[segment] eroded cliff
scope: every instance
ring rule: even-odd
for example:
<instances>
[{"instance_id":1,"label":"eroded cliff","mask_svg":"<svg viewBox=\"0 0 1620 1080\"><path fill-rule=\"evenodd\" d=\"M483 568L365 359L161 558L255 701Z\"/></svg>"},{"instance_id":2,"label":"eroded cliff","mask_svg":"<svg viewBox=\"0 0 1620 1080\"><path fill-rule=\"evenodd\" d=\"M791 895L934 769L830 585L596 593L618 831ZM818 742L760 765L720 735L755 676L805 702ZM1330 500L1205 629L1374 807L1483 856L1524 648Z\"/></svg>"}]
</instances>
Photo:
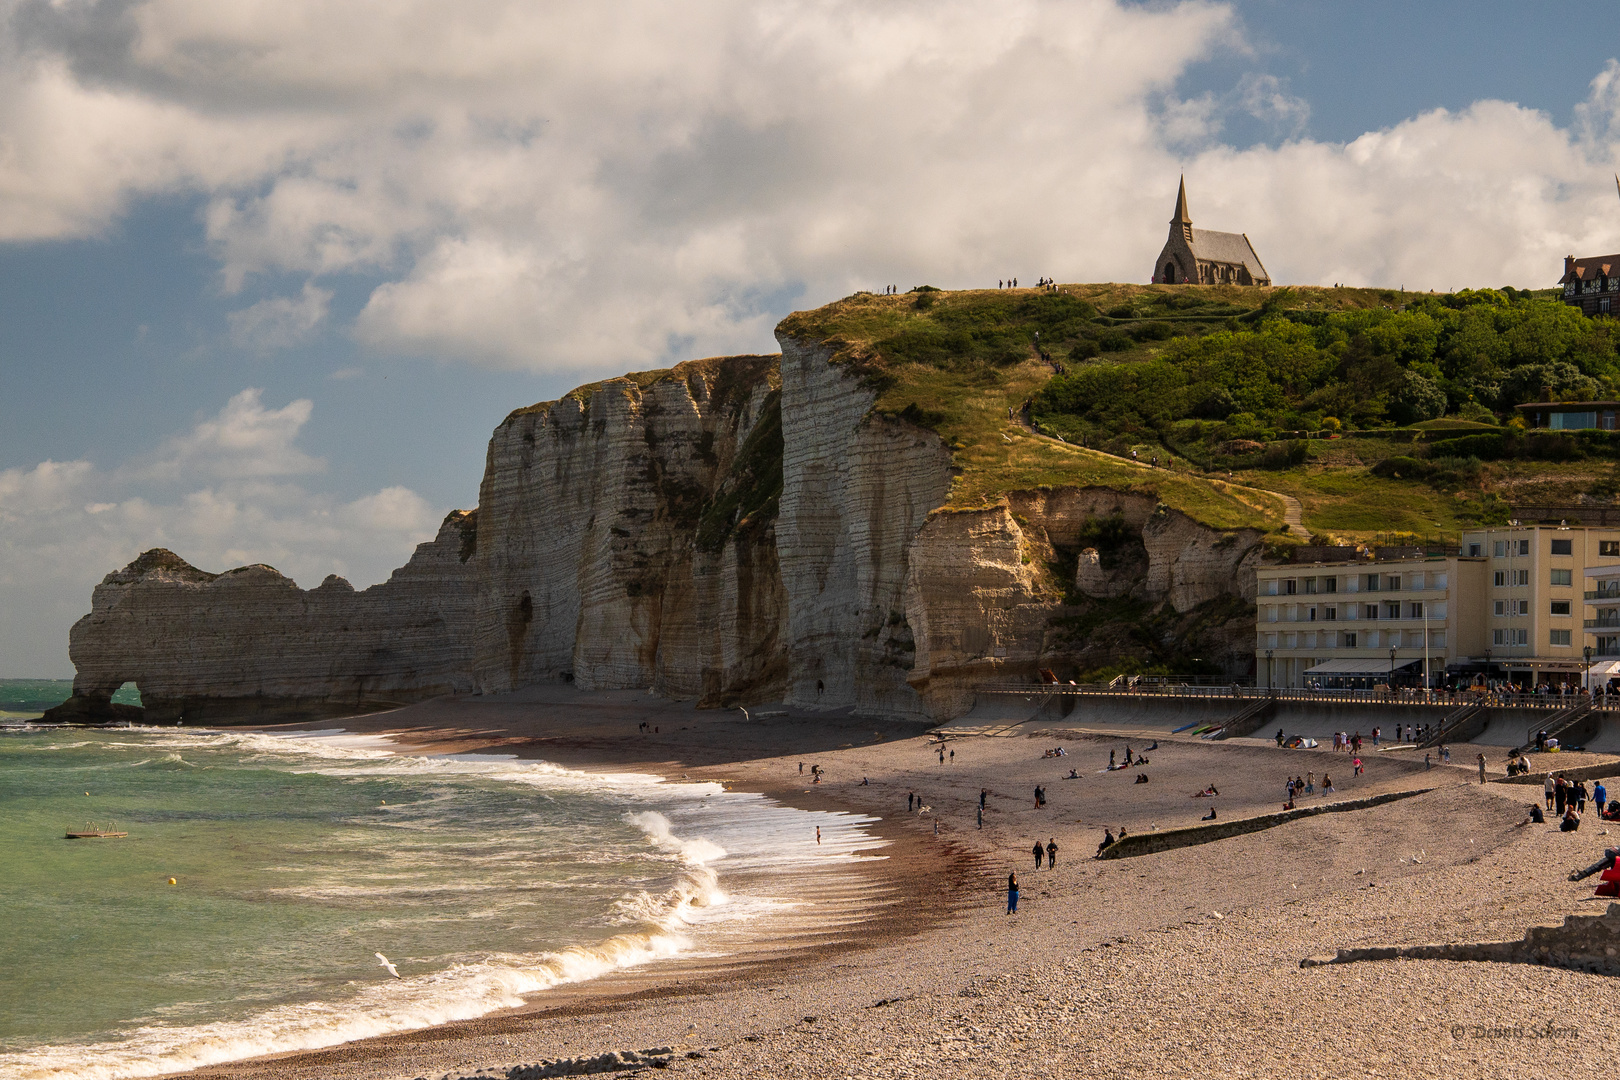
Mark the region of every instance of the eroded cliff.
<instances>
[{"instance_id":1,"label":"eroded cliff","mask_svg":"<svg viewBox=\"0 0 1620 1080\"><path fill-rule=\"evenodd\" d=\"M717 704L786 700L800 707L946 720L969 709L976 683L1054 668L1067 677L1114 663L1179 663L1189 656L1231 674L1247 666L1259 529L1210 527L1142 492L1063 483L988 493L963 465L1005 448L1008 461L1084 460L1077 451L1025 435L999 397L961 406L1006 415L1009 431L971 453L931 428L928 409L886 407L880 399L894 378L839 352L838 344L778 331L783 355L716 358L586 386L562 399L515 411L491 435L477 512L455 514L389 582L358 593L336 578L306 592L268 566L205 574L168 552L150 552L96 587L92 610L71 633L77 695L62 718L108 716L107 697L126 679L138 682L151 719L335 712L448 693L503 691L563 679L587 689L642 688Z\"/></svg>"},{"instance_id":2,"label":"eroded cliff","mask_svg":"<svg viewBox=\"0 0 1620 1080\"><path fill-rule=\"evenodd\" d=\"M473 610L469 550L476 526L476 515L456 510L445 518L434 540L418 546L411 560L383 583L358 592L344 579L331 575L316 589L304 590L271 567L256 564L217 574L201 571L166 549L154 549L106 578L92 591L92 610L70 630L70 655L76 667L73 698L45 715L47 720L120 719L130 714L108 704L111 696L126 680L138 683L148 723L320 715L379 708L441 694L471 690Z\"/></svg>"}]
</instances>

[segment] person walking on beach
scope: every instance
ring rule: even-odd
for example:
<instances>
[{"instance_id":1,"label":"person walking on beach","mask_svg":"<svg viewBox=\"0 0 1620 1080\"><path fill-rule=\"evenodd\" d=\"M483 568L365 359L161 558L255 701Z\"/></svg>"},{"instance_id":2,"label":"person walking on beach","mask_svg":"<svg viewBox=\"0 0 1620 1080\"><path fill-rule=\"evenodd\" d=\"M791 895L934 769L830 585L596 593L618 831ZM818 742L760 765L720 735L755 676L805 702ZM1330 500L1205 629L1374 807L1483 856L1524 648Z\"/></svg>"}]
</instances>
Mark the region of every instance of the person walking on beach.
<instances>
[{"instance_id":1,"label":"person walking on beach","mask_svg":"<svg viewBox=\"0 0 1620 1080\"><path fill-rule=\"evenodd\" d=\"M1019 887L1016 872L1011 872L1008 879L1007 890L1007 914L1016 914L1019 896Z\"/></svg>"},{"instance_id":2,"label":"person walking on beach","mask_svg":"<svg viewBox=\"0 0 1620 1080\"><path fill-rule=\"evenodd\" d=\"M986 808L987 797L988 793L987 788L981 788L979 799L979 807L981 811Z\"/></svg>"},{"instance_id":3,"label":"person walking on beach","mask_svg":"<svg viewBox=\"0 0 1620 1080\"><path fill-rule=\"evenodd\" d=\"M1364 768L1362 760L1357 756L1352 760L1353 770L1353 776L1359 776L1364 775Z\"/></svg>"},{"instance_id":4,"label":"person walking on beach","mask_svg":"<svg viewBox=\"0 0 1620 1080\"><path fill-rule=\"evenodd\" d=\"M821 833L821 829L818 825L816 828L816 844L819 846L821 843L822 838Z\"/></svg>"},{"instance_id":5,"label":"person walking on beach","mask_svg":"<svg viewBox=\"0 0 1620 1080\"><path fill-rule=\"evenodd\" d=\"M1477 757L1479 779L1480 785L1486 783L1486 774L1487 760L1482 751Z\"/></svg>"},{"instance_id":6,"label":"person walking on beach","mask_svg":"<svg viewBox=\"0 0 1620 1080\"><path fill-rule=\"evenodd\" d=\"M1328 774L1324 773L1323 789L1325 793L1332 793L1336 790L1332 783L1331 778Z\"/></svg>"},{"instance_id":7,"label":"person walking on beach","mask_svg":"<svg viewBox=\"0 0 1620 1080\"><path fill-rule=\"evenodd\" d=\"M1058 849L1054 838L1049 839L1046 849L1048 869L1055 869L1055 862Z\"/></svg>"},{"instance_id":8,"label":"person walking on beach","mask_svg":"<svg viewBox=\"0 0 1620 1080\"><path fill-rule=\"evenodd\" d=\"M1565 808L1565 804L1567 800L1567 790L1565 781L1562 776L1558 776L1554 781L1554 794L1556 806L1556 812L1561 816Z\"/></svg>"},{"instance_id":9,"label":"person walking on beach","mask_svg":"<svg viewBox=\"0 0 1620 1080\"><path fill-rule=\"evenodd\" d=\"M1544 781L1544 791L1545 809L1550 810L1554 809L1555 787L1555 782L1553 774L1549 771L1546 775Z\"/></svg>"},{"instance_id":10,"label":"person walking on beach","mask_svg":"<svg viewBox=\"0 0 1620 1080\"><path fill-rule=\"evenodd\" d=\"M983 824L983 808L982 805L977 811L977 825L978 829L982 830Z\"/></svg>"},{"instance_id":11,"label":"person walking on beach","mask_svg":"<svg viewBox=\"0 0 1620 1080\"><path fill-rule=\"evenodd\" d=\"M1033 850L1035 861L1035 866L1038 871L1041 867L1045 849L1038 840L1034 843Z\"/></svg>"},{"instance_id":12,"label":"person walking on beach","mask_svg":"<svg viewBox=\"0 0 1620 1080\"><path fill-rule=\"evenodd\" d=\"M908 792L908 812L913 811L915 796L914 792Z\"/></svg>"}]
</instances>

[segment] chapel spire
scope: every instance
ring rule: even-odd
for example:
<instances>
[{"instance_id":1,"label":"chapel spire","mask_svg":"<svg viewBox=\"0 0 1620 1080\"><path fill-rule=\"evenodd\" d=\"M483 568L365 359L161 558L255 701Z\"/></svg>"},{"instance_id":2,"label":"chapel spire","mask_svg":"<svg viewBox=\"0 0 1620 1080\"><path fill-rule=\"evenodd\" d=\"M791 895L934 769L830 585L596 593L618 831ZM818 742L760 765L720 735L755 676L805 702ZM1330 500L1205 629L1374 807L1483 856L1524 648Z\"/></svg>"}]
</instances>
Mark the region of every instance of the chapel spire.
<instances>
[{"instance_id":1,"label":"chapel spire","mask_svg":"<svg viewBox=\"0 0 1620 1080\"><path fill-rule=\"evenodd\" d=\"M1187 242L1192 243L1192 223L1187 203L1184 174L1180 182L1175 214L1170 223L1174 231L1178 227L1184 238Z\"/></svg>"}]
</instances>

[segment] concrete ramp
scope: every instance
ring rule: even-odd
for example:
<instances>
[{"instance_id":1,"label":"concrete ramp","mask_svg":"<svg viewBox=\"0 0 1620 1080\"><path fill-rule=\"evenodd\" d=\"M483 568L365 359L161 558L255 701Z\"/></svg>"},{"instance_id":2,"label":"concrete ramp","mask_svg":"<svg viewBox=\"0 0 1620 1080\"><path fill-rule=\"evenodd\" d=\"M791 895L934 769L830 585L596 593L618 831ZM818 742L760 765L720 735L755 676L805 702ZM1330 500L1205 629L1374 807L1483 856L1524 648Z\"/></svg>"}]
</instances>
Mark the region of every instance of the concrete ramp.
<instances>
[{"instance_id":1,"label":"concrete ramp","mask_svg":"<svg viewBox=\"0 0 1620 1080\"><path fill-rule=\"evenodd\" d=\"M948 737L1005 734L1012 728L1036 718L1043 697L1036 692L1033 701L1022 695L1008 694L980 695L976 700L974 708L968 713L932 730Z\"/></svg>"}]
</instances>

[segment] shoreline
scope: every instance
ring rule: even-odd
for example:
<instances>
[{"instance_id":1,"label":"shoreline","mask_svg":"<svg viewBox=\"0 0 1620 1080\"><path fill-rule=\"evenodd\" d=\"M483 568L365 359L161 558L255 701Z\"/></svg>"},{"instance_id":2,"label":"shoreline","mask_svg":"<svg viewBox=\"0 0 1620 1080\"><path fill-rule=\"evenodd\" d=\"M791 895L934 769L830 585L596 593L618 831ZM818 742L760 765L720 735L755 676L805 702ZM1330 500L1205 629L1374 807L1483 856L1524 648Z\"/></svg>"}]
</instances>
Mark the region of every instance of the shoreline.
<instances>
[{"instance_id":1,"label":"shoreline","mask_svg":"<svg viewBox=\"0 0 1620 1080\"><path fill-rule=\"evenodd\" d=\"M1327 750L1283 751L1260 739L1216 744L1158 734L1147 785L1102 769L1110 749L1143 748L1144 729L1101 730L1040 721L996 734L948 734L957 759L941 765L925 726L802 713L756 721L639 694L550 691L427 703L397 712L262 729L387 734L423 753L509 753L591 771L653 773L670 779L715 780L801 808L869 813L890 857L867 865L873 888L893 888L900 902L814 942L682 968L658 964L543 992L524 1006L467 1021L170 1075L265 1080L411 1080L416 1077L502 1076L511 1064L663 1046L678 1049L669 1070L704 1079L760 1076L825 1080L837 1064L855 1076L1176 1075L1193 1059L1218 1075L1544 1075L1550 1069L1599 1066L1608 1050L1591 1015L1586 1040L1456 1044L1449 1025L1532 1027L1609 993L1606 977L1554 968L1422 960L1300 970L1300 959L1346 947L1520 939L1526 928L1603 907L1564 876L1620 837L1598 822L1576 834L1517 824L1535 791L1502 784L1477 785L1470 748L1451 765L1424 771L1421 753L1367 753L1365 778ZM1191 848L1099 862L1087 858L1104 825L1140 831L1195 823L1210 804L1190 792L1216 781L1222 819L1276 811L1283 776L1332 770L1340 800L1423 786L1428 793L1346 813L1325 814ZM1028 844L1052 834L1061 844L1060 866L1033 872ZM1024 884L1019 916L1004 914L1004 875L1015 868ZM829 769L824 785L799 782L798 761ZM981 786L991 792L983 833L972 815ZM906 792L916 790L934 811L907 815ZM1049 806L1034 807L1033 784L1047 787ZM1066 758L1042 758L1050 745L1065 745Z\"/></svg>"}]
</instances>

